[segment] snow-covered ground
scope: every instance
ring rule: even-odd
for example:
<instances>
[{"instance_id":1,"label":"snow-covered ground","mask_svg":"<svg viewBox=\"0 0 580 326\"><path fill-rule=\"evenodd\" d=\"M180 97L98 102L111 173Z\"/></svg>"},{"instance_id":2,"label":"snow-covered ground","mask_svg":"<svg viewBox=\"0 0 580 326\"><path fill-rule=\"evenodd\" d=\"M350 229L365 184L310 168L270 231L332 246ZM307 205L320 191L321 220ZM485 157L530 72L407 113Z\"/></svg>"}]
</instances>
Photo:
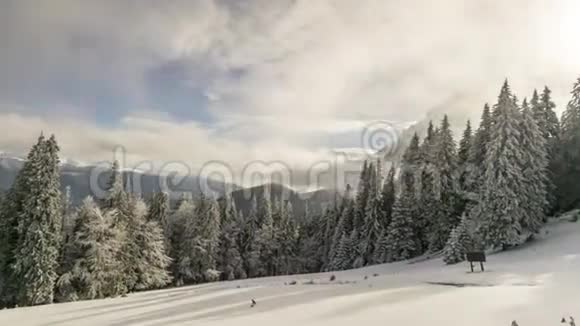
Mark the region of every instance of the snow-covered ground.
<instances>
[{"instance_id":1,"label":"snow-covered ground","mask_svg":"<svg viewBox=\"0 0 580 326\"><path fill-rule=\"evenodd\" d=\"M550 222L539 239L518 249L489 256L485 273L468 273L467 263L446 267L440 259L381 265L350 271L227 282L133 294L123 298L24 308L0 311L0 325L118 325L141 325L160 326L164 325L229 326L256 325L294 326L389 325L463 325L480 326L509 325L515 318L521 326L537 326L560 325L561 317L576 316L580 322L580 223L560 220ZM250 302L253 297L258 304L251 309ZM332 274L336 276L336 281L329 281Z\"/></svg>"}]
</instances>

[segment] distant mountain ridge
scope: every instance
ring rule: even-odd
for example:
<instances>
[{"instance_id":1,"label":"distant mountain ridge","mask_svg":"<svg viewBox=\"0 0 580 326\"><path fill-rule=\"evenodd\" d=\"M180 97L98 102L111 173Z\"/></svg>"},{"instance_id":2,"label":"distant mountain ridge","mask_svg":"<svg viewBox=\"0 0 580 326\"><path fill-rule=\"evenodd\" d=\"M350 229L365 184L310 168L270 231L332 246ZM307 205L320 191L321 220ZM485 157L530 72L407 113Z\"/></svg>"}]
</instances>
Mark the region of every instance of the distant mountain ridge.
<instances>
[{"instance_id":1,"label":"distant mountain ridge","mask_svg":"<svg viewBox=\"0 0 580 326\"><path fill-rule=\"evenodd\" d=\"M223 196L227 190L233 190L232 195L239 209L245 214L250 212L252 198L256 196L261 197L266 186L270 187L271 200L283 200L291 202L296 215L303 215L306 211L307 207L312 214L319 214L335 200L336 192L329 190L319 190L312 192L301 193L283 185L276 184L255 186L256 187L245 188L215 180L204 180L197 176L187 176L179 179L179 184L166 183L174 203L184 194L190 194L194 197L201 194L201 185L207 183L218 196ZM61 165L61 191L65 191L68 186L71 190L71 198L73 205L77 205L87 196L98 197L98 193L91 191L91 174L95 166L87 165L79 165L70 160L66 160ZM161 186L165 177L171 180L171 176L167 177L133 171L123 172L127 189L134 189L133 180L138 180L140 192L146 199L153 193L161 191L166 188ZM0 194L6 192L11 186L26 159L0 152ZM103 190L110 175L110 171L100 173L97 182Z\"/></svg>"}]
</instances>

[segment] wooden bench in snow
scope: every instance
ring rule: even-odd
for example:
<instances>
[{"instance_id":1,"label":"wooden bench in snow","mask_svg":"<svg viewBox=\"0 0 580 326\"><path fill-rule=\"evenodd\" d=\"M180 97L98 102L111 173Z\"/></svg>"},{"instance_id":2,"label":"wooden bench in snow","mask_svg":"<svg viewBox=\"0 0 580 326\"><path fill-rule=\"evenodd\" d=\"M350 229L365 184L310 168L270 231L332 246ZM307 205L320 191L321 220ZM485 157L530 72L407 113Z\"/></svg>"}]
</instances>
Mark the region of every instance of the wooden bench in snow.
<instances>
[{"instance_id":1,"label":"wooden bench in snow","mask_svg":"<svg viewBox=\"0 0 580 326\"><path fill-rule=\"evenodd\" d=\"M486 262L486 257L484 251L479 251L481 252L470 252L466 253L466 258L467 260L470 264L471 272L474 272L474 268L473 264L474 262L478 262L480 263L481 271L484 272L484 264L482 263Z\"/></svg>"}]
</instances>

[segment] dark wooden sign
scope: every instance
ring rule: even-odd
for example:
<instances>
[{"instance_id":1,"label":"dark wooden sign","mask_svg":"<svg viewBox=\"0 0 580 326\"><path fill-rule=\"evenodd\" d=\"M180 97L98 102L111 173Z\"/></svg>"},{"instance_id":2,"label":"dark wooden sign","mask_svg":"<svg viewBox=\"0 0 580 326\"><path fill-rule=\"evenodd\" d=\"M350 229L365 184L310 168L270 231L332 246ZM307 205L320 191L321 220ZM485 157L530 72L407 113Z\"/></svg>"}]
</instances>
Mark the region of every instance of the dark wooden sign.
<instances>
[{"instance_id":1,"label":"dark wooden sign","mask_svg":"<svg viewBox=\"0 0 580 326\"><path fill-rule=\"evenodd\" d=\"M471 268L471 272L474 272L473 262L478 262L480 263L481 271L484 272L484 267L483 263L486 262L486 257L484 251L479 251L481 252L470 252L466 253L466 258L469 263Z\"/></svg>"}]
</instances>

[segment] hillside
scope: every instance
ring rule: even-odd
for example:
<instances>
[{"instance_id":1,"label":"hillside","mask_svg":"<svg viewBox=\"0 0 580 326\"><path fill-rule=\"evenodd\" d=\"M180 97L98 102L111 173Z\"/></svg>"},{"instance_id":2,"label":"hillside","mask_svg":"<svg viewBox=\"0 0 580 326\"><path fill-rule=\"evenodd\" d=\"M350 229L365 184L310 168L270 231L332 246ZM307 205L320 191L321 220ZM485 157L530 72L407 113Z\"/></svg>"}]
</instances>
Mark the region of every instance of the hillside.
<instances>
[{"instance_id":1,"label":"hillside","mask_svg":"<svg viewBox=\"0 0 580 326\"><path fill-rule=\"evenodd\" d=\"M575 315L580 317L578 271L580 267L580 222L572 223L566 219L551 220L537 240L518 249L489 256L486 273L468 273L466 263L446 267L440 259L380 265L342 272L268 278L210 284L134 294L121 298L53 305L0 311L0 325L32 325L211 325L228 326L251 325L314 325L318 326L365 325L446 325L498 326L509 325L514 318L522 326L558 325L563 316ZM257 300L257 307L250 308L251 298ZM335 282L330 281L330 274L337 276Z\"/></svg>"}]
</instances>

